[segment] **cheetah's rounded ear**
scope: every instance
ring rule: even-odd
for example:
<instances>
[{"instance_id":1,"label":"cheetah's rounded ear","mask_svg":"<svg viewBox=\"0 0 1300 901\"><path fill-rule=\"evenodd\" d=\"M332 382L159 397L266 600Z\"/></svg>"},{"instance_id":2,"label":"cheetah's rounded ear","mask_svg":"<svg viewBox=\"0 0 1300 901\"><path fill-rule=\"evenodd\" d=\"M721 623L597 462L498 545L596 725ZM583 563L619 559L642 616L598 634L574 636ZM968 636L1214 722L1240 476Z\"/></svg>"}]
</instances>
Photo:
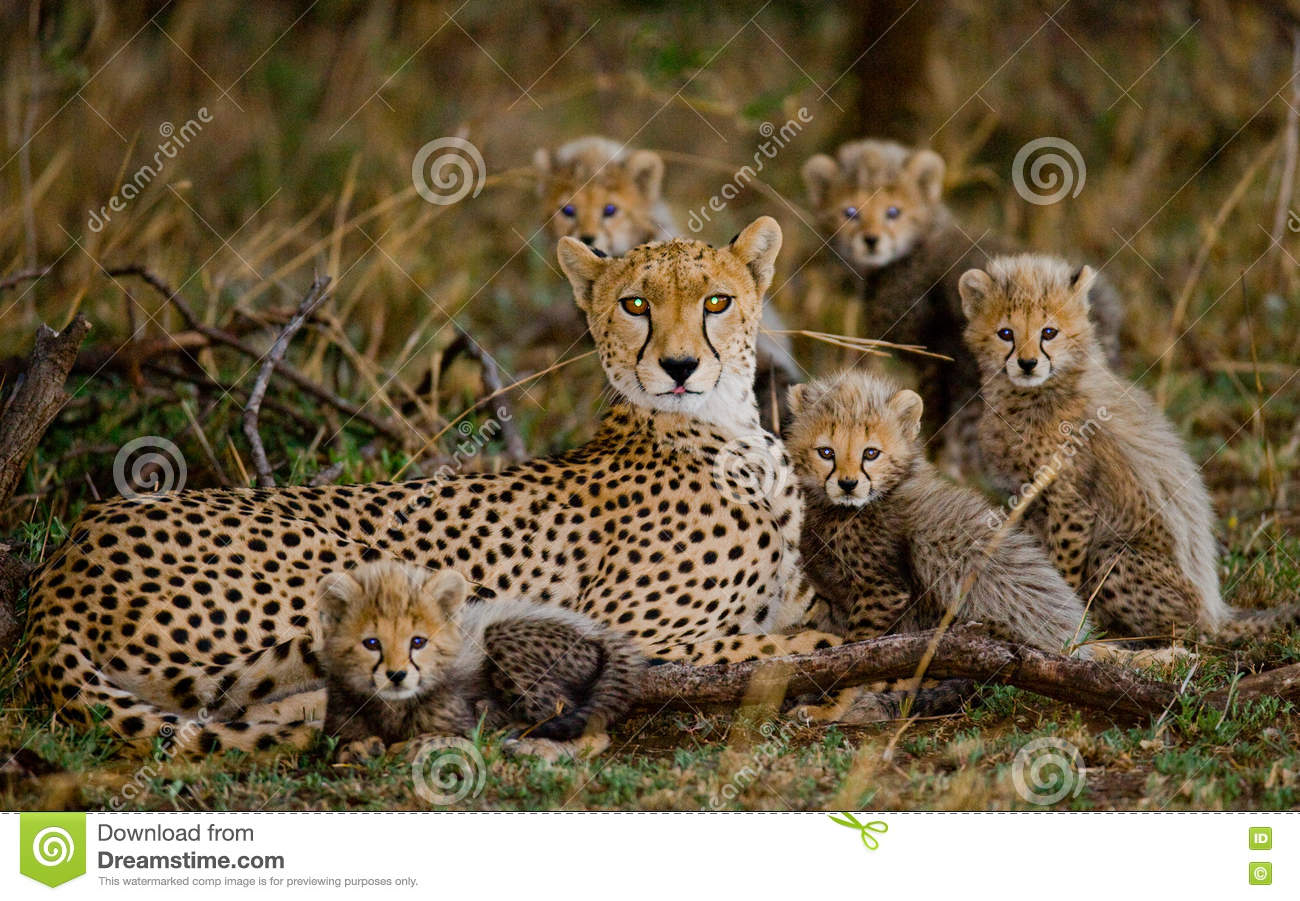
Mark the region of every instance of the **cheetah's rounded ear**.
<instances>
[{"instance_id":1,"label":"cheetah's rounded ear","mask_svg":"<svg viewBox=\"0 0 1300 901\"><path fill-rule=\"evenodd\" d=\"M632 153L625 164L625 170L647 201L652 203L658 201L664 172L664 163L657 153L647 150L639 150Z\"/></svg>"},{"instance_id":2,"label":"cheetah's rounded ear","mask_svg":"<svg viewBox=\"0 0 1300 901\"><path fill-rule=\"evenodd\" d=\"M922 149L912 154L905 165L905 171L915 182L930 204L938 204L941 198L946 165L942 157L932 150Z\"/></svg>"},{"instance_id":3,"label":"cheetah's rounded ear","mask_svg":"<svg viewBox=\"0 0 1300 901\"><path fill-rule=\"evenodd\" d=\"M550 153L547 148L537 148L533 156L533 161L537 182L537 191L539 196L543 196L546 192L547 182L552 173L552 165Z\"/></svg>"},{"instance_id":4,"label":"cheetah's rounded ear","mask_svg":"<svg viewBox=\"0 0 1300 901\"><path fill-rule=\"evenodd\" d=\"M1080 301L1085 311L1089 310L1091 306L1089 295L1097 276L1096 270L1087 265L1083 265L1073 276L1071 282L1072 296Z\"/></svg>"},{"instance_id":5,"label":"cheetah's rounded ear","mask_svg":"<svg viewBox=\"0 0 1300 901\"><path fill-rule=\"evenodd\" d=\"M455 569L445 569L426 582L423 593L425 597L435 603L445 615L450 616L455 613L466 600L468 593L468 584L463 576Z\"/></svg>"},{"instance_id":6,"label":"cheetah's rounded ear","mask_svg":"<svg viewBox=\"0 0 1300 901\"><path fill-rule=\"evenodd\" d=\"M585 313L590 313L593 285L610 261L582 242L567 236L560 239L557 250L559 264L572 285L577 305Z\"/></svg>"},{"instance_id":7,"label":"cheetah's rounded ear","mask_svg":"<svg viewBox=\"0 0 1300 901\"><path fill-rule=\"evenodd\" d=\"M352 575L344 571L326 573L317 583L318 608L318 616L323 626L330 627L337 625L345 618L348 609L358 603L363 593L362 586Z\"/></svg>"},{"instance_id":8,"label":"cheetah's rounded ear","mask_svg":"<svg viewBox=\"0 0 1300 901\"><path fill-rule=\"evenodd\" d=\"M789 411L792 416L799 416L805 407L804 401L805 401L806 384L792 384L787 391L787 406Z\"/></svg>"},{"instance_id":9,"label":"cheetah's rounded ear","mask_svg":"<svg viewBox=\"0 0 1300 901\"><path fill-rule=\"evenodd\" d=\"M922 398L914 391L907 389L902 389L891 396L887 403L889 408L900 420L908 437L914 439L919 435L923 404Z\"/></svg>"},{"instance_id":10,"label":"cheetah's rounded ear","mask_svg":"<svg viewBox=\"0 0 1300 901\"><path fill-rule=\"evenodd\" d=\"M976 316L993 289L993 280L985 271L978 269L969 269L959 279L958 288L962 303L962 310L967 320L972 320Z\"/></svg>"},{"instance_id":11,"label":"cheetah's rounded ear","mask_svg":"<svg viewBox=\"0 0 1300 901\"><path fill-rule=\"evenodd\" d=\"M782 231L777 221L768 215L757 219L736 236L729 248L749 270L755 281L758 299L761 302L773 278L775 261L782 244Z\"/></svg>"},{"instance_id":12,"label":"cheetah's rounded ear","mask_svg":"<svg viewBox=\"0 0 1300 901\"><path fill-rule=\"evenodd\" d=\"M815 208L822 206L827 199L830 187L839 173L839 168L834 159L825 154L817 154L806 161L801 170L810 205Z\"/></svg>"}]
</instances>

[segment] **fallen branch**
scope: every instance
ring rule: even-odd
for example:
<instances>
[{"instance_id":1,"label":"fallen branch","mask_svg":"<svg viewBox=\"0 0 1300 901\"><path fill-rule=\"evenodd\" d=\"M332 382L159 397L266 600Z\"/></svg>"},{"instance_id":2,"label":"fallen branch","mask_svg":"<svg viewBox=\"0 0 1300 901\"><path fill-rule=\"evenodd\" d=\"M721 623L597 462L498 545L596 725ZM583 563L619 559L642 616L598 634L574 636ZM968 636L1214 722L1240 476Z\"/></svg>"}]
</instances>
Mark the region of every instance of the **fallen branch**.
<instances>
[{"instance_id":1,"label":"fallen branch","mask_svg":"<svg viewBox=\"0 0 1300 901\"><path fill-rule=\"evenodd\" d=\"M38 328L29 364L0 413L0 509L6 508L32 454L47 428L69 399L64 386L90 324L83 316L79 315L60 333L42 325Z\"/></svg>"},{"instance_id":2,"label":"fallen branch","mask_svg":"<svg viewBox=\"0 0 1300 901\"><path fill-rule=\"evenodd\" d=\"M316 308L326 298L326 290L331 280L328 276L316 278L308 290L295 314L284 327L268 352L255 381L244 409L243 428L246 437L250 444L255 473L259 487L275 487L275 482L258 427L261 405L274 370L282 362L293 337Z\"/></svg>"},{"instance_id":3,"label":"fallen branch","mask_svg":"<svg viewBox=\"0 0 1300 901\"><path fill-rule=\"evenodd\" d=\"M1143 677L1114 665L1072 658L987 638L980 627L962 626L950 629L936 644L926 674L930 678L975 680L979 682L1010 685L1063 702L1118 715L1140 718L1158 716L1176 702L1180 694L1177 686ZM780 667L788 672L787 696L821 693L880 680L912 677L925 656L935 633L931 631L887 636L810 653L742 663L705 666L666 664L650 668L643 679L637 706L645 708L687 708L712 705L735 706L744 698L751 682L766 667ZM1232 695L1236 700L1273 696L1300 702L1300 664L1240 679ZM1199 701L1213 707L1227 707L1229 690L1200 694Z\"/></svg>"},{"instance_id":4,"label":"fallen branch","mask_svg":"<svg viewBox=\"0 0 1300 901\"><path fill-rule=\"evenodd\" d=\"M464 354L477 362L481 369L481 375L487 397L494 397L503 393L503 386L496 363L487 352L465 332L457 326L456 333L457 337L444 353L441 366L444 372L458 354ZM506 456L513 462L520 462L528 458L527 451L507 402L503 399L498 402L498 408L507 411L500 418L501 431L505 447Z\"/></svg>"}]
</instances>

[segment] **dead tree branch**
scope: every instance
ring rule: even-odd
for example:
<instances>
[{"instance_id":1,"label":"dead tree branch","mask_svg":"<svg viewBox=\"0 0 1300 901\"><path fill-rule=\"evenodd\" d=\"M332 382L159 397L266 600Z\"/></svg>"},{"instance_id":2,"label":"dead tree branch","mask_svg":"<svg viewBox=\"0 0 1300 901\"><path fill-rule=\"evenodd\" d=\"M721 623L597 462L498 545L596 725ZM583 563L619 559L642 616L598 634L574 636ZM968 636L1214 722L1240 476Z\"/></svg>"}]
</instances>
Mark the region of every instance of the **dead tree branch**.
<instances>
[{"instance_id":1,"label":"dead tree branch","mask_svg":"<svg viewBox=\"0 0 1300 901\"><path fill-rule=\"evenodd\" d=\"M1181 694L1176 686L1140 676L1120 667L1049 653L984 637L979 627L954 627L938 641L926 673L928 677L965 679L1015 686L1059 701L1130 718L1156 717L1175 703ZM643 679L638 706L652 709L738 705L745 696L752 679L765 667L781 667L789 673L787 696L825 692L879 680L912 677L925 656L935 633L929 632L887 636L810 653L749 662L697 667L671 663L650 668ZM1300 702L1300 664L1240 679L1235 689L1190 696L1212 707L1225 708L1231 700L1273 696Z\"/></svg>"},{"instance_id":2,"label":"dead tree branch","mask_svg":"<svg viewBox=\"0 0 1300 901\"><path fill-rule=\"evenodd\" d=\"M63 387L76 359L79 347L90 327L89 322L79 314L60 334L44 325L38 328L29 364L0 412L0 508L6 507L20 479L28 461L45 431L69 398Z\"/></svg>"},{"instance_id":3,"label":"dead tree branch","mask_svg":"<svg viewBox=\"0 0 1300 901\"><path fill-rule=\"evenodd\" d=\"M486 397L498 396L504 391L498 366L489 354L463 330L457 327L456 338L443 354L442 367L444 371L459 353L476 361L480 367ZM527 451L507 401L503 399L497 402L499 408L507 412L499 417L506 456L513 462L519 462L528 458Z\"/></svg>"},{"instance_id":4,"label":"dead tree branch","mask_svg":"<svg viewBox=\"0 0 1300 901\"><path fill-rule=\"evenodd\" d=\"M275 482L259 431L258 424L261 405L274 370L282 362L293 337L320 303L325 299L331 278L324 276L315 278L294 315L284 327L268 352L255 381L243 413L243 429L251 448L254 467L259 487L275 487Z\"/></svg>"}]
</instances>

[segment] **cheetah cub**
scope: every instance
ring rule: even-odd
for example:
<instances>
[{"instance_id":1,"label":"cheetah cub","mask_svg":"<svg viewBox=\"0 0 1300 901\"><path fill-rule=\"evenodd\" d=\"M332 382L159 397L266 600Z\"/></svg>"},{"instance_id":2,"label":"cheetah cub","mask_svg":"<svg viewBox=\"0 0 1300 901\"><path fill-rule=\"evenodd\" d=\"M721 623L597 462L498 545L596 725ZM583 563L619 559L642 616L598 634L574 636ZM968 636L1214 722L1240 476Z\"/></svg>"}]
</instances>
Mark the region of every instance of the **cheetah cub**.
<instances>
[{"instance_id":1,"label":"cheetah cub","mask_svg":"<svg viewBox=\"0 0 1300 901\"><path fill-rule=\"evenodd\" d=\"M1156 640L1198 631L1228 639L1263 632L1275 625L1300 620L1296 606L1262 612L1233 610L1220 597L1211 503L1205 484L1170 422L1142 389L1119 378L1109 370L1089 312L1094 270L1040 254L993 258L986 269L965 271L959 283L967 323L965 339L983 371L985 409L979 425L979 442L991 475L1010 493L1031 484L1043 486L1026 516L1044 539L1058 570L1082 596L1095 596L1091 607L1098 625L1116 637Z\"/></svg>"},{"instance_id":2,"label":"cheetah cub","mask_svg":"<svg viewBox=\"0 0 1300 901\"><path fill-rule=\"evenodd\" d=\"M980 496L948 481L925 459L919 436L923 402L919 396L880 377L857 371L847 371L791 389L790 404L796 413L788 444L807 504L801 543L807 574L827 608L828 630L857 641L889 632L934 627L953 604L960 619L984 622L998 637L1056 652L1071 646L1089 631L1081 601L1056 571L1038 541L1015 526L997 536L1001 518Z\"/></svg>"},{"instance_id":3,"label":"cheetah cub","mask_svg":"<svg viewBox=\"0 0 1300 901\"><path fill-rule=\"evenodd\" d=\"M348 572L328 573L319 583L322 660L327 682L326 735L336 735L349 756L370 756L384 746L429 733L468 736L482 717L488 728L518 727L531 738L567 741L586 735L599 736L631 707L643 662L628 640L588 618L553 605L544 606L517 600L466 603L468 584L456 570L432 572L415 565L387 561L364 564Z\"/></svg>"}]
</instances>

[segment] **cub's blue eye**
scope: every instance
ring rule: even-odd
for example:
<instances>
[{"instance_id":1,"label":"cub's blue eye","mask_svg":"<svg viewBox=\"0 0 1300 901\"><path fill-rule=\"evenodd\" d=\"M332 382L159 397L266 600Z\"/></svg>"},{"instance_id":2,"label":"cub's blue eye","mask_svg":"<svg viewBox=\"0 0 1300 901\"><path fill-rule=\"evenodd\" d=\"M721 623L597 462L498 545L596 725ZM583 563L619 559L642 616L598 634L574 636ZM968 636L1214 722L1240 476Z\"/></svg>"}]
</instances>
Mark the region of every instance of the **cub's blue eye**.
<instances>
[{"instance_id":1,"label":"cub's blue eye","mask_svg":"<svg viewBox=\"0 0 1300 901\"><path fill-rule=\"evenodd\" d=\"M378 638L371 637L363 640L362 644L366 649L375 650L379 649L381 644Z\"/></svg>"},{"instance_id":2,"label":"cub's blue eye","mask_svg":"<svg viewBox=\"0 0 1300 901\"><path fill-rule=\"evenodd\" d=\"M998 330L996 334L1001 340L1009 342L1013 340L1014 335L1012 330L1009 328L1003 328Z\"/></svg>"},{"instance_id":3,"label":"cub's blue eye","mask_svg":"<svg viewBox=\"0 0 1300 901\"><path fill-rule=\"evenodd\" d=\"M850 220L857 219L859 215L858 207L850 206L843 209L843 214L845 218Z\"/></svg>"},{"instance_id":4,"label":"cub's blue eye","mask_svg":"<svg viewBox=\"0 0 1300 901\"><path fill-rule=\"evenodd\" d=\"M610 217L614 215L617 211L617 207L613 204L608 204L603 208L603 213L605 217Z\"/></svg>"},{"instance_id":5,"label":"cub's blue eye","mask_svg":"<svg viewBox=\"0 0 1300 901\"><path fill-rule=\"evenodd\" d=\"M833 448L823 446L816 449L817 454L824 460L832 460L835 455Z\"/></svg>"},{"instance_id":6,"label":"cub's blue eye","mask_svg":"<svg viewBox=\"0 0 1300 901\"><path fill-rule=\"evenodd\" d=\"M1046 327L1041 332L1043 340L1052 340L1058 333L1057 329L1050 327Z\"/></svg>"},{"instance_id":7,"label":"cub's blue eye","mask_svg":"<svg viewBox=\"0 0 1300 901\"><path fill-rule=\"evenodd\" d=\"M889 206L886 211L886 217L891 220L896 219L902 214L899 208L895 206Z\"/></svg>"},{"instance_id":8,"label":"cub's blue eye","mask_svg":"<svg viewBox=\"0 0 1300 901\"><path fill-rule=\"evenodd\" d=\"M562 214L572 219L576 214L576 208L571 203L561 208Z\"/></svg>"},{"instance_id":9,"label":"cub's blue eye","mask_svg":"<svg viewBox=\"0 0 1300 901\"><path fill-rule=\"evenodd\" d=\"M412 649L419 649L424 647L427 643L427 638L420 636L416 636L411 639L410 645Z\"/></svg>"},{"instance_id":10,"label":"cub's blue eye","mask_svg":"<svg viewBox=\"0 0 1300 901\"><path fill-rule=\"evenodd\" d=\"M869 447L864 450L864 458L869 461L876 460L880 455L880 449L873 447Z\"/></svg>"}]
</instances>

